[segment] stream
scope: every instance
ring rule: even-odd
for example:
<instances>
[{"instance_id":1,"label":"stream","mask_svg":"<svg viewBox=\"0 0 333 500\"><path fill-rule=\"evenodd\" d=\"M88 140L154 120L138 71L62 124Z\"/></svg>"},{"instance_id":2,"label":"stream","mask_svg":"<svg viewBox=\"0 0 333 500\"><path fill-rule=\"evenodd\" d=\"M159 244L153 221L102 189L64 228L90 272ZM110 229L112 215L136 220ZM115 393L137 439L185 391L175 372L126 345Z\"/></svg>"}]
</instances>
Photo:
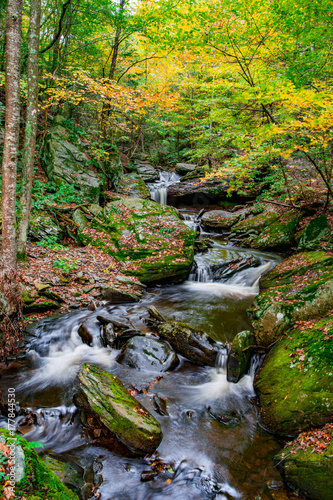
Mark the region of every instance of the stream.
<instances>
[{"instance_id":1,"label":"stream","mask_svg":"<svg viewBox=\"0 0 333 500\"><path fill-rule=\"evenodd\" d=\"M249 372L237 384L229 383L226 377L226 352L223 348L224 342L231 342L236 333L251 327L246 312L259 290L258 282L261 275L281 260L278 256L234 246L220 236L210 234L211 247L207 252L196 255L196 264L187 282L177 285L161 285L150 288L139 303L100 306L94 311L83 309L72 311L62 316L44 319L36 324L30 338L27 356L4 374L2 380L3 394L10 387L14 387L20 408L29 408L35 412L34 422L24 427L25 439L41 442L45 450L60 454L80 465L85 471L85 482L98 482L102 500L133 500L258 499L262 500L296 498L281 486L281 477L273 465L272 457L281 449L279 443L260 427L253 384L254 373L262 360L254 356ZM125 457L88 442L82 434L78 412L73 404L73 397L78 387L77 374L83 362L94 363L118 376L125 384L144 390L153 382L152 390L137 396L142 403L160 422L164 436L158 451L160 458L173 469L145 483L140 480L142 472L150 469L148 459ZM179 367L155 381L159 373L139 371L118 364L115 359L119 351L102 347L97 343L91 347L83 343L77 332L83 318L94 318L101 312L107 312L120 321L128 321L136 328L149 334L147 306L155 306L166 318L183 321L205 331L222 345L216 368L195 366L182 357ZM246 259L252 256L257 265L240 271L222 280L217 278L214 272L220 263L240 258ZM161 416L153 409L152 394L166 398L169 416ZM197 224L194 214L185 213L185 222L193 227ZM17 416L17 423L21 422L23 417Z\"/></svg>"}]
</instances>

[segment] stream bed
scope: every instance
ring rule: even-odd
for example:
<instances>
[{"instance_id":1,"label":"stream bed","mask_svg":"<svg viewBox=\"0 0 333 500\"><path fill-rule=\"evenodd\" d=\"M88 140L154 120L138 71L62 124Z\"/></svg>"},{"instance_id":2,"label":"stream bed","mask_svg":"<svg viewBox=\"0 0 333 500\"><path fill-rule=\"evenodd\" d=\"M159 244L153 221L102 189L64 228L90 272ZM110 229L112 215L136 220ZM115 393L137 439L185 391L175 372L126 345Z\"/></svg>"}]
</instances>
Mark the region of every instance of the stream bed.
<instances>
[{"instance_id":1,"label":"stream bed","mask_svg":"<svg viewBox=\"0 0 333 500\"><path fill-rule=\"evenodd\" d=\"M253 384L254 374L261 361L257 356L253 358L250 371L237 384L229 383L226 377L226 356L222 343L231 342L236 333L251 328L246 312L258 290L259 276L280 261L278 256L233 246L219 237L210 235L212 246L206 253L196 255L196 264L187 282L177 285L161 285L150 288L139 303L100 306L94 311L79 309L61 316L42 320L33 329L26 358L4 374L1 383L4 394L9 387L14 387L21 408L29 408L35 413L35 421L24 429L26 440L42 442L45 451L51 451L73 461L84 469L84 482L97 482L102 500L132 500L259 499L263 500L297 498L283 487L280 475L273 465L272 457L280 450L279 442L260 427ZM83 435L78 413L73 403L73 396L78 388L77 374L83 362L94 363L118 376L127 386L131 385L139 391L138 399L160 422L164 436L158 451L159 458L169 465L168 470L151 481L141 482L141 473L150 469L150 459L125 457L90 443ZM119 321L127 321L135 328L149 334L147 308L153 304L166 318L185 322L205 331L222 345L216 368L195 366L182 357L178 367L172 372L162 374L131 369L115 362L119 351L97 345L89 346L83 343L78 334L78 328L83 319L106 311ZM212 270L218 268L219 263L240 258L253 257L257 265L235 273L232 277L221 281L216 279ZM166 400L169 415L162 416L154 410L152 399L153 393ZM194 224L190 215L186 223ZM18 415L17 424L24 418Z\"/></svg>"}]
</instances>

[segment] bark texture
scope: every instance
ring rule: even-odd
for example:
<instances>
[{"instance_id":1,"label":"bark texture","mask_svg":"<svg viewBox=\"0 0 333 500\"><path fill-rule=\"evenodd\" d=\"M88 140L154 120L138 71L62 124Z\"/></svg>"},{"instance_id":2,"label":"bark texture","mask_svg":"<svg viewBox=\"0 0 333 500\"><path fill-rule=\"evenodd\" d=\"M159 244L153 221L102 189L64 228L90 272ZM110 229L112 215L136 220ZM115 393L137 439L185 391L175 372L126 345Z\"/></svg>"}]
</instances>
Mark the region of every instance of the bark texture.
<instances>
[{"instance_id":1,"label":"bark texture","mask_svg":"<svg viewBox=\"0 0 333 500\"><path fill-rule=\"evenodd\" d=\"M28 58L28 66L27 70L28 86L28 94L27 109L23 158L22 186L22 195L21 199L22 209L22 217L20 223L18 241L18 258L21 260L26 260L26 247L28 228L30 218L32 202L32 185L36 138L37 126L38 98L38 62L40 29L41 7L41 0L31 0L30 15Z\"/></svg>"},{"instance_id":2,"label":"bark texture","mask_svg":"<svg viewBox=\"0 0 333 500\"><path fill-rule=\"evenodd\" d=\"M2 223L2 247L3 269L5 273L17 267L16 246L16 232L15 228L16 220L16 211L15 207L16 189L17 161L19 132L20 110L19 94L20 88L20 67L21 45L22 1L23 0L8 0L7 4L6 27L6 83L5 87L6 97L5 128L2 168L2 197L1 201Z\"/></svg>"}]
</instances>

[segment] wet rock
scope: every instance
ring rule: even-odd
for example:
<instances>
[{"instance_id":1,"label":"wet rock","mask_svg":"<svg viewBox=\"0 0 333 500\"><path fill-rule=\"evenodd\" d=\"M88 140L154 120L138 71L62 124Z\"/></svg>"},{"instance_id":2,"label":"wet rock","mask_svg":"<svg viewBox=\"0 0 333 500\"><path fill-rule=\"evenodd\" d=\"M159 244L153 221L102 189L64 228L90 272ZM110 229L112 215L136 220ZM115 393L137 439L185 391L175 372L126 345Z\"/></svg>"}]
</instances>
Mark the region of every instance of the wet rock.
<instances>
[{"instance_id":1,"label":"wet rock","mask_svg":"<svg viewBox=\"0 0 333 500\"><path fill-rule=\"evenodd\" d=\"M211 270L213 274L214 279L226 280L230 278L241 271L249 268L258 267L261 263L260 259L252 256L250 257L239 257L230 261L224 262L211 266Z\"/></svg>"},{"instance_id":2,"label":"wet rock","mask_svg":"<svg viewBox=\"0 0 333 500\"><path fill-rule=\"evenodd\" d=\"M121 303L139 301L143 293L137 292L133 292L121 290L118 288L111 286L103 286L101 289L101 298L113 304L117 303Z\"/></svg>"},{"instance_id":3,"label":"wet rock","mask_svg":"<svg viewBox=\"0 0 333 500\"><path fill-rule=\"evenodd\" d=\"M146 470L148 471L143 471L141 474L141 481L144 482L150 481L154 479L158 474L158 471L150 470Z\"/></svg>"},{"instance_id":4,"label":"wet rock","mask_svg":"<svg viewBox=\"0 0 333 500\"><path fill-rule=\"evenodd\" d=\"M195 329L185 323L173 321L156 324L156 330L159 336L170 344L177 353L179 353L193 363L205 366L215 366L215 362L218 350L215 347L214 342L208 335L201 331Z\"/></svg>"},{"instance_id":5,"label":"wet rock","mask_svg":"<svg viewBox=\"0 0 333 500\"><path fill-rule=\"evenodd\" d=\"M117 189L118 193L123 194L130 197L134 197L146 199L150 199L150 192L141 176L134 174L125 174L119 182Z\"/></svg>"},{"instance_id":6,"label":"wet rock","mask_svg":"<svg viewBox=\"0 0 333 500\"><path fill-rule=\"evenodd\" d=\"M235 411L227 411L222 414L214 411L209 408L208 410L210 415L216 420L220 423L224 424L225 426L232 427L232 428L237 426L240 425L240 424L242 420L240 415Z\"/></svg>"},{"instance_id":7,"label":"wet rock","mask_svg":"<svg viewBox=\"0 0 333 500\"><path fill-rule=\"evenodd\" d=\"M280 214L276 212L267 211L263 213L252 217L247 218L239 222L233 226L232 231L237 235L247 236L251 231L251 234L260 234L264 229L269 226L277 220L280 216Z\"/></svg>"},{"instance_id":8,"label":"wet rock","mask_svg":"<svg viewBox=\"0 0 333 500\"><path fill-rule=\"evenodd\" d=\"M237 334L234 339L231 345L231 349L228 356L227 365L227 380L230 382L237 383L247 372L250 366L251 357L253 352L253 347L255 344L255 340L253 334L249 331L244 331Z\"/></svg>"},{"instance_id":9,"label":"wet rock","mask_svg":"<svg viewBox=\"0 0 333 500\"><path fill-rule=\"evenodd\" d=\"M241 214L237 213L229 212L222 210L212 210L214 211L205 212L201 218L202 225L206 229L212 229L220 231L227 230L231 228L235 224L236 224L239 219Z\"/></svg>"},{"instance_id":10,"label":"wet rock","mask_svg":"<svg viewBox=\"0 0 333 500\"><path fill-rule=\"evenodd\" d=\"M90 346L94 345L94 339L99 339L101 334L99 323L94 319L86 319L80 326L78 330L78 334L82 340L82 342Z\"/></svg>"},{"instance_id":11,"label":"wet rock","mask_svg":"<svg viewBox=\"0 0 333 500\"><path fill-rule=\"evenodd\" d=\"M75 492L81 498L81 490L84 486L83 477L84 472L83 468L78 465L72 461L57 454L50 453L43 456L43 461L55 475L59 478L61 482L71 490Z\"/></svg>"},{"instance_id":12,"label":"wet rock","mask_svg":"<svg viewBox=\"0 0 333 500\"><path fill-rule=\"evenodd\" d=\"M123 351L117 359L119 363L136 369L148 371L156 371L163 372L171 370L177 366L179 362L178 358L175 352L164 342L153 338L141 336L136 336L127 341Z\"/></svg>"},{"instance_id":13,"label":"wet rock","mask_svg":"<svg viewBox=\"0 0 333 500\"><path fill-rule=\"evenodd\" d=\"M167 407L167 399L165 398L161 398L156 393L153 397L153 405L156 412L163 416L167 416L169 415Z\"/></svg>"},{"instance_id":14,"label":"wet rock","mask_svg":"<svg viewBox=\"0 0 333 500\"><path fill-rule=\"evenodd\" d=\"M43 312L60 308L60 301L51 298L47 298L44 294L47 290L43 291L43 296L34 289L36 288L28 287L22 287L21 292L22 299L23 305L23 312L26 314Z\"/></svg>"},{"instance_id":15,"label":"wet rock","mask_svg":"<svg viewBox=\"0 0 333 500\"><path fill-rule=\"evenodd\" d=\"M175 171L176 169L177 174L182 175L184 175L190 172L194 172L196 170L197 166L196 164L182 163L177 163L176 166Z\"/></svg>"},{"instance_id":16,"label":"wet rock","mask_svg":"<svg viewBox=\"0 0 333 500\"><path fill-rule=\"evenodd\" d=\"M262 250L272 250L281 252L288 251L295 243L295 235L298 224L301 219L301 215L296 210L292 210L285 213L277 220L268 226L253 243L253 246Z\"/></svg>"},{"instance_id":17,"label":"wet rock","mask_svg":"<svg viewBox=\"0 0 333 500\"><path fill-rule=\"evenodd\" d=\"M106 312L101 312L97 315L97 319L102 325L106 325L110 323L111 323L116 327L120 329L128 329L130 325L129 324L129 323L122 322L116 319L110 314Z\"/></svg>"},{"instance_id":18,"label":"wet rock","mask_svg":"<svg viewBox=\"0 0 333 500\"><path fill-rule=\"evenodd\" d=\"M331 235L331 229L327 219L327 215L322 214L315 218L311 220L302 231L301 231L296 239L298 240L298 251L311 250L315 250L319 248L322 242L329 242Z\"/></svg>"},{"instance_id":19,"label":"wet rock","mask_svg":"<svg viewBox=\"0 0 333 500\"><path fill-rule=\"evenodd\" d=\"M90 222L89 233L82 233L86 244L90 243L105 252L110 254L123 263L123 274L136 277L144 284L155 282L180 282L188 277L194 258L194 250L195 232L188 228L177 216L172 207L164 206L152 201L135 198L125 198L108 204L101 215ZM93 237L91 231L96 232Z\"/></svg>"},{"instance_id":20,"label":"wet rock","mask_svg":"<svg viewBox=\"0 0 333 500\"><path fill-rule=\"evenodd\" d=\"M261 279L260 284L261 293L256 296L253 306L248 310L257 344L263 346L269 346L285 334L287 330L293 326L296 321L304 321L324 315L331 310L333 301L333 256L329 253L319 251L298 254L288 258L279 264L271 271Z\"/></svg>"},{"instance_id":21,"label":"wet rock","mask_svg":"<svg viewBox=\"0 0 333 500\"><path fill-rule=\"evenodd\" d=\"M312 500L327 500L333 498L333 433L331 432L332 438L326 450L321 453L316 452L311 445L311 436L308 436L310 446L304 446L300 448L295 442L283 449L279 454L275 456L274 461L279 470L281 471L287 485L298 492L303 496Z\"/></svg>"},{"instance_id":22,"label":"wet rock","mask_svg":"<svg viewBox=\"0 0 333 500\"><path fill-rule=\"evenodd\" d=\"M318 320L307 328L299 327L288 331L288 336L276 344L267 356L260 370L255 379L255 388L258 394L260 402L262 422L267 429L280 434L290 436L317 426L321 426L333 420L333 316Z\"/></svg>"},{"instance_id":23,"label":"wet rock","mask_svg":"<svg viewBox=\"0 0 333 500\"><path fill-rule=\"evenodd\" d=\"M90 415L100 421L100 425L104 427L132 452L139 455L152 454L159 445L162 439L162 434L160 425L156 420L135 398L131 396L122 383L118 378L94 365L89 364L85 364L79 374L81 390L79 397L75 400L85 415L84 421L88 421Z\"/></svg>"},{"instance_id":24,"label":"wet rock","mask_svg":"<svg viewBox=\"0 0 333 500\"><path fill-rule=\"evenodd\" d=\"M63 126L63 122L59 121L53 124L45 138L43 148L41 154L41 165L47 175L48 179L59 185L63 183L73 185L81 192L85 199L94 202L98 202L103 184L103 180L90 168L90 161L83 149L79 144L77 139L76 143L68 141L68 134L66 130Z\"/></svg>"}]
</instances>

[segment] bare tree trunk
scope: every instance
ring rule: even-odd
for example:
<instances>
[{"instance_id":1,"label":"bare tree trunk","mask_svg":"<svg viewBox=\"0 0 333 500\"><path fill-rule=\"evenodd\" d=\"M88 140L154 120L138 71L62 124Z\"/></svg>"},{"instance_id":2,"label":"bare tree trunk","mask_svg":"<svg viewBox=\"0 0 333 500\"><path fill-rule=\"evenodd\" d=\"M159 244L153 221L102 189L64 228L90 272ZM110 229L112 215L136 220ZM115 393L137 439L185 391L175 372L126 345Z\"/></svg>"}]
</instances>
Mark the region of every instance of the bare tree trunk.
<instances>
[{"instance_id":1,"label":"bare tree trunk","mask_svg":"<svg viewBox=\"0 0 333 500\"><path fill-rule=\"evenodd\" d=\"M22 0L8 0L7 4L6 27L6 82L5 86L6 98L5 127L5 131L2 166L2 198L1 202L2 222L2 258L3 274L7 274L12 270L16 270L17 266L16 243L16 233L15 229L16 219L16 206L15 208L16 194L17 160L18 152L19 131L20 113L20 74L21 40L22 6Z\"/></svg>"},{"instance_id":2,"label":"bare tree trunk","mask_svg":"<svg viewBox=\"0 0 333 500\"><path fill-rule=\"evenodd\" d=\"M31 0L30 13L28 59L27 80L28 78L28 96L23 159L23 168L21 185L22 195L21 201L22 207L22 217L20 222L18 240L18 259L26 261L26 248L28 228L31 213L32 199L32 186L35 149L37 126L38 100L38 62L41 12L41 0Z\"/></svg>"}]
</instances>

